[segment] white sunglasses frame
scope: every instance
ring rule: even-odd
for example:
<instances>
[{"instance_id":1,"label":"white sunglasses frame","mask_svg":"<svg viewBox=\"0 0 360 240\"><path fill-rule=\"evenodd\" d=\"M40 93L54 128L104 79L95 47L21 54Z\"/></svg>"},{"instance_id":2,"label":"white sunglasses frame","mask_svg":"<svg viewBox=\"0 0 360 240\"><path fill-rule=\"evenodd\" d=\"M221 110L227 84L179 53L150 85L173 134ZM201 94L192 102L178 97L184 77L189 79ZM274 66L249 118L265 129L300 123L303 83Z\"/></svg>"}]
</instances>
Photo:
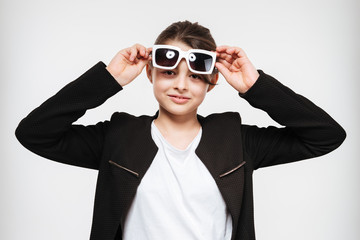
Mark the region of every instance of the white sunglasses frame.
<instances>
[{"instance_id":1,"label":"white sunglasses frame","mask_svg":"<svg viewBox=\"0 0 360 240\"><path fill-rule=\"evenodd\" d=\"M191 49L187 51L184 51L178 47L170 45L154 45L152 49L152 53L155 53L156 50L160 48L165 48L175 50L179 52L179 56L176 63L175 62L174 66L169 67L161 66L156 63L155 54L151 54L152 56L152 63L153 67L154 67L167 70L171 70L176 68L181 60L185 58L188 68L191 72L198 74L211 74L215 72L216 53L214 52L201 49ZM210 55L213 59L211 66L209 71L203 72L205 71L199 71L195 70L190 66L189 57L191 53L201 53Z\"/></svg>"}]
</instances>

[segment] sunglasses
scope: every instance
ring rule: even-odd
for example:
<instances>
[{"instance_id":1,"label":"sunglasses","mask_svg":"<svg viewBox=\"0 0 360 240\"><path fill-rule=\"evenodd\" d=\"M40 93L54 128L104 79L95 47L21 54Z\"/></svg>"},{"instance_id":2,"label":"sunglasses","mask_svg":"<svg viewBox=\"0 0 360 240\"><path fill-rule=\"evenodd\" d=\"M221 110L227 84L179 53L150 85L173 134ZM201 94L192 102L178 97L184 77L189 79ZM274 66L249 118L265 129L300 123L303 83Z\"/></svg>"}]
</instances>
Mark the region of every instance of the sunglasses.
<instances>
[{"instance_id":1,"label":"sunglasses","mask_svg":"<svg viewBox=\"0 0 360 240\"><path fill-rule=\"evenodd\" d=\"M154 67L168 70L175 69L183 57L185 58L189 69L191 72L199 74L211 74L213 73L216 60L216 53L210 51L199 49L191 49L187 51L184 51L177 47L169 45L154 45L152 49L152 63Z\"/></svg>"}]
</instances>

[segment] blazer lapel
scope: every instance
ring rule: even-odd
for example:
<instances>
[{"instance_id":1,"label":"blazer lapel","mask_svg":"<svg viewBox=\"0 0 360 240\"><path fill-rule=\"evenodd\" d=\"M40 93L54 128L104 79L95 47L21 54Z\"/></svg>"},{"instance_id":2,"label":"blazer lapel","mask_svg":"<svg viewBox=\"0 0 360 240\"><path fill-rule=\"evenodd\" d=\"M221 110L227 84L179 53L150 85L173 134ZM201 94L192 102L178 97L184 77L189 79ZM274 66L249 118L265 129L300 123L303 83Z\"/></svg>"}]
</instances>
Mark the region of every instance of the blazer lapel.
<instances>
[{"instance_id":1,"label":"blazer lapel","mask_svg":"<svg viewBox=\"0 0 360 240\"><path fill-rule=\"evenodd\" d=\"M131 136L126 139L126 143L121 151L122 151L122 157L120 165L130 172L131 172L141 180L150 166L157 153L158 149L155 143L152 138L151 133L151 125L152 121L156 118L157 114L153 117L147 116L143 116L138 118L144 118L141 122L134 127L137 129L130 130L131 132L126 135Z\"/></svg>"},{"instance_id":2,"label":"blazer lapel","mask_svg":"<svg viewBox=\"0 0 360 240\"><path fill-rule=\"evenodd\" d=\"M196 152L215 180L233 219L233 226L237 226L241 208L244 184L244 170L247 162L243 161L243 156L241 134L241 122L239 114L229 113L225 113L223 114L213 114L205 118L198 116L198 117L203 129L203 134Z\"/></svg>"}]
</instances>

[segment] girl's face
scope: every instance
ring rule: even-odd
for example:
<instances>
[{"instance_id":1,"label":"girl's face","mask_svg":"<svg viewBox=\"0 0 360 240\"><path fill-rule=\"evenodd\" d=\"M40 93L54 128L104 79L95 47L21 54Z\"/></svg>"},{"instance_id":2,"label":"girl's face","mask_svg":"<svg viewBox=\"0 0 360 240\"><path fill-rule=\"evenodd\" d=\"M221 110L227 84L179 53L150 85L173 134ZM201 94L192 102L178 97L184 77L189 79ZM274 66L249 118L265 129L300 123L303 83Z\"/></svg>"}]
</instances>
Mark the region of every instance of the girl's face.
<instances>
[{"instance_id":1,"label":"girl's face","mask_svg":"<svg viewBox=\"0 0 360 240\"><path fill-rule=\"evenodd\" d=\"M183 58L176 68L172 70L166 70L147 66L147 76L152 83L155 97L159 103L159 109L160 113L168 113L172 115L182 116L191 115L196 115L199 106L205 98L207 92L211 90L213 86L211 86L203 80L203 75L193 73L189 70L184 58ZM169 41L165 44L176 46L186 51L192 48L184 43L177 41ZM214 81L217 81L218 74L216 75Z\"/></svg>"}]
</instances>

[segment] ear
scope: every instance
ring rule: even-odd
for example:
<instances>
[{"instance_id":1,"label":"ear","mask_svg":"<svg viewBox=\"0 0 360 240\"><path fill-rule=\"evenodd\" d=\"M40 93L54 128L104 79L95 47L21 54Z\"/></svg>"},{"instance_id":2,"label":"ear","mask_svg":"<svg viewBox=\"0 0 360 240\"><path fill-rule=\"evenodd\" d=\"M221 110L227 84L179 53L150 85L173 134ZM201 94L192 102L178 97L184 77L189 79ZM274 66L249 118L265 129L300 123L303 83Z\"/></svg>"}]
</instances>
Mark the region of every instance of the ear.
<instances>
[{"instance_id":1,"label":"ear","mask_svg":"<svg viewBox=\"0 0 360 240\"><path fill-rule=\"evenodd\" d=\"M216 84L218 82L219 74L220 73L216 73L213 77L211 81L213 84ZM216 85L210 85L209 86L207 92L211 91Z\"/></svg>"},{"instance_id":2,"label":"ear","mask_svg":"<svg viewBox=\"0 0 360 240\"><path fill-rule=\"evenodd\" d=\"M153 67L148 64L146 66L146 73L148 78L151 83L153 83L152 78L152 73Z\"/></svg>"}]
</instances>

